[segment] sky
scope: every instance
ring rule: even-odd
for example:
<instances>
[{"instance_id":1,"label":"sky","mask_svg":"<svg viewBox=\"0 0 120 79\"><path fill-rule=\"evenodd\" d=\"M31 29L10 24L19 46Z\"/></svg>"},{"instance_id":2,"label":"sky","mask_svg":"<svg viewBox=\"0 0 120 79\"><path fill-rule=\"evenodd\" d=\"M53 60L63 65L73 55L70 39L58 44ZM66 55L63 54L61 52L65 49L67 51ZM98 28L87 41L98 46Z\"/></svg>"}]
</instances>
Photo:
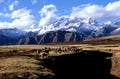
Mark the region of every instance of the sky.
<instances>
[{"instance_id":1,"label":"sky","mask_svg":"<svg viewBox=\"0 0 120 79\"><path fill-rule=\"evenodd\" d=\"M16 28L25 30L26 29L30 29L39 27L43 27L49 23L56 20L57 19L61 17L67 17L71 18L78 17L83 17L85 18L90 17L95 19L100 22L111 22L109 21L115 22L120 21L120 0L0 0L0 29L7 28Z\"/></svg>"}]
</instances>

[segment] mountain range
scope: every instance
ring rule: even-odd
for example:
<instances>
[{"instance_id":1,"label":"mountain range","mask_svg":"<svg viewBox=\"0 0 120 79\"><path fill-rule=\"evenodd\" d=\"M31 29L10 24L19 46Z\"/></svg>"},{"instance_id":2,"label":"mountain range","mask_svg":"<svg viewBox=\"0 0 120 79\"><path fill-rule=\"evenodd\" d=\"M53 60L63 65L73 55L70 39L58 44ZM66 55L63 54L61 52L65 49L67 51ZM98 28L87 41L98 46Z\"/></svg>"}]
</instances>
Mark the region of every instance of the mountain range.
<instances>
[{"instance_id":1,"label":"mountain range","mask_svg":"<svg viewBox=\"0 0 120 79\"><path fill-rule=\"evenodd\" d=\"M22 30L16 28L4 29L0 29L0 45L17 44L43 44L57 42L67 42L78 41L82 41L87 39L91 39L106 36L116 35L120 34L120 22L102 23L98 23L96 20L89 17L87 18L76 17L74 18L63 17L59 18L55 21L48 24L44 26L41 26L37 28L32 29Z\"/></svg>"}]
</instances>

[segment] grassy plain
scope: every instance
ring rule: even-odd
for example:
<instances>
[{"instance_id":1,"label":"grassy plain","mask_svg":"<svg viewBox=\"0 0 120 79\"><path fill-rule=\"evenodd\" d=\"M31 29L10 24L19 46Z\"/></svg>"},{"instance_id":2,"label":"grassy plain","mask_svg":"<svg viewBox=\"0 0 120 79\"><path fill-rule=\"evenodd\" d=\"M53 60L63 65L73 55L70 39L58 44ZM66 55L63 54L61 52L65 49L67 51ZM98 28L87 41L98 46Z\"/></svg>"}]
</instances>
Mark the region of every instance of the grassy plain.
<instances>
[{"instance_id":1,"label":"grassy plain","mask_svg":"<svg viewBox=\"0 0 120 79\"><path fill-rule=\"evenodd\" d=\"M120 37L118 35L117 37L113 37L103 38L97 39L93 41L94 40L86 40L85 42L79 43L81 42L73 43L54 44L42 45L16 45L0 46L0 79L6 78L7 79L24 78L29 79L46 78L46 76L49 77L54 77L55 74L50 70L42 65L43 64L42 60L35 59L34 56L36 52L31 51L33 50L37 50L47 48L45 47L52 49L67 48L71 47L75 47L79 49L86 50L97 50L106 52L114 54L113 55L111 59L112 59L112 64L111 73L119 77L120 77L120 46L120 42L118 41L117 43L116 39L117 40L120 40L116 38ZM57 51L50 51L49 54L49 56L63 55L62 53L58 53ZM111 40L114 41L110 43L111 39L113 39L115 38L116 40ZM28 55L33 55L32 57ZM27 55L25 54L28 53ZM106 41L110 41L108 42ZM115 41L115 44L114 42ZM6 75L8 76L5 76Z\"/></svg>"}]
</instances>

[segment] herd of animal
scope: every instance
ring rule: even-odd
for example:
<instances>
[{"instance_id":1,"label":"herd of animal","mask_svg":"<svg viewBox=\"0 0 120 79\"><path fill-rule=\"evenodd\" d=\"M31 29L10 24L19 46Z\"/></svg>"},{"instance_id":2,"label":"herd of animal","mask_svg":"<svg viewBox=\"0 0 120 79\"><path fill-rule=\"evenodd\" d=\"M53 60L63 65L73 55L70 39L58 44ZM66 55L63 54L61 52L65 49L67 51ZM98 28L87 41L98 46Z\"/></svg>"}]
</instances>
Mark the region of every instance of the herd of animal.
<instances>
[{"instance_id":1,"label":"herd of animal","mask_svg":"<svg viewBox=\"0 0 120 79\"><path fill-rule=\"evenodd\" d=\"M9 51L3 52L0 52L1 53L0 56L0 57L4 57L17 56L31 56L36 58L37 59L41 59L46 58L50 56L50 52L54 52L55 54L59 54L59 55L63 54L67 54L79 52L83 49L82 48L73 46L68 46L64 47L58 47L50 48L52 47L47 47L36 49L26 50L22 49L20 50L16 50L14 49Z\"/></svg>"},{"instance_id":2,"label":"herd of animal","mask_svg":"<svg viewBox=\"0 0 120 79\"><path fill-rule=\"evenodd\" d=\"M75 46L71 47L66 47L52 48L47 47L40 49L33 49L32 51L34 52L34 56L37 58L42 58L40 59L47 58L48 57L50 52L55 52L57 54L67 54L80 52L82 49L83 48L73 47Z\"/></svg>"}]
</instances>

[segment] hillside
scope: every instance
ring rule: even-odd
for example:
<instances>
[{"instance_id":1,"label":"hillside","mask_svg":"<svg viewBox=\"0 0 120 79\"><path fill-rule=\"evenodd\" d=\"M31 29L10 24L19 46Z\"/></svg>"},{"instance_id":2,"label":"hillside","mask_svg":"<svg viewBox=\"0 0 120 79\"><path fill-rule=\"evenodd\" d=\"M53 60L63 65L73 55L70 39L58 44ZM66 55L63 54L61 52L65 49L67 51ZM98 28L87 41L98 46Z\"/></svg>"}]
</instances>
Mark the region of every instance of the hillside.
<instances>
[{"instance_id":1,"label":"hillside","mask_svg":"<svg viewBox=\"0 0 120 79\"><path fill-rule=\"evenodd\" d=\"M120 44L120 35L114 35L112 36L108 36L96 38L89 39L82 41L68 42L64 42L50 43L46 44L49 45L74 45L85 44L98 45L103 45L108 44L106 45L111 44L111 45L114 44Z\"/></svg>"},{"instance_id":2,"label":"hillside","mask_svg":"<svg viewBox=\"0 0 120 79\"><path fill-rule=\"evenodd\" d=\"M109 36L98 38L87 40L81 42L79 43L86 44L97 44L95 45L104 44L102 45L109 44L120 44L120 35L116 35L112 36Z\"/></svg>"},{"instance_id":3,"label":"hillside","mask_svg":"<svg viewBox=\"0 0 120 79\"><path fill-rule=\"evenodd\" d=\"M78 41L82 41L84 37L82 34L79 34L75 32L61 31L54 31L56 32L51 32L41 35L40 35L33 37L29 37L21 38L18 42L18 44L44 44L51 43L64 42L70 42L75 41L73 42Z\"/></svg>"}]
</instances>

